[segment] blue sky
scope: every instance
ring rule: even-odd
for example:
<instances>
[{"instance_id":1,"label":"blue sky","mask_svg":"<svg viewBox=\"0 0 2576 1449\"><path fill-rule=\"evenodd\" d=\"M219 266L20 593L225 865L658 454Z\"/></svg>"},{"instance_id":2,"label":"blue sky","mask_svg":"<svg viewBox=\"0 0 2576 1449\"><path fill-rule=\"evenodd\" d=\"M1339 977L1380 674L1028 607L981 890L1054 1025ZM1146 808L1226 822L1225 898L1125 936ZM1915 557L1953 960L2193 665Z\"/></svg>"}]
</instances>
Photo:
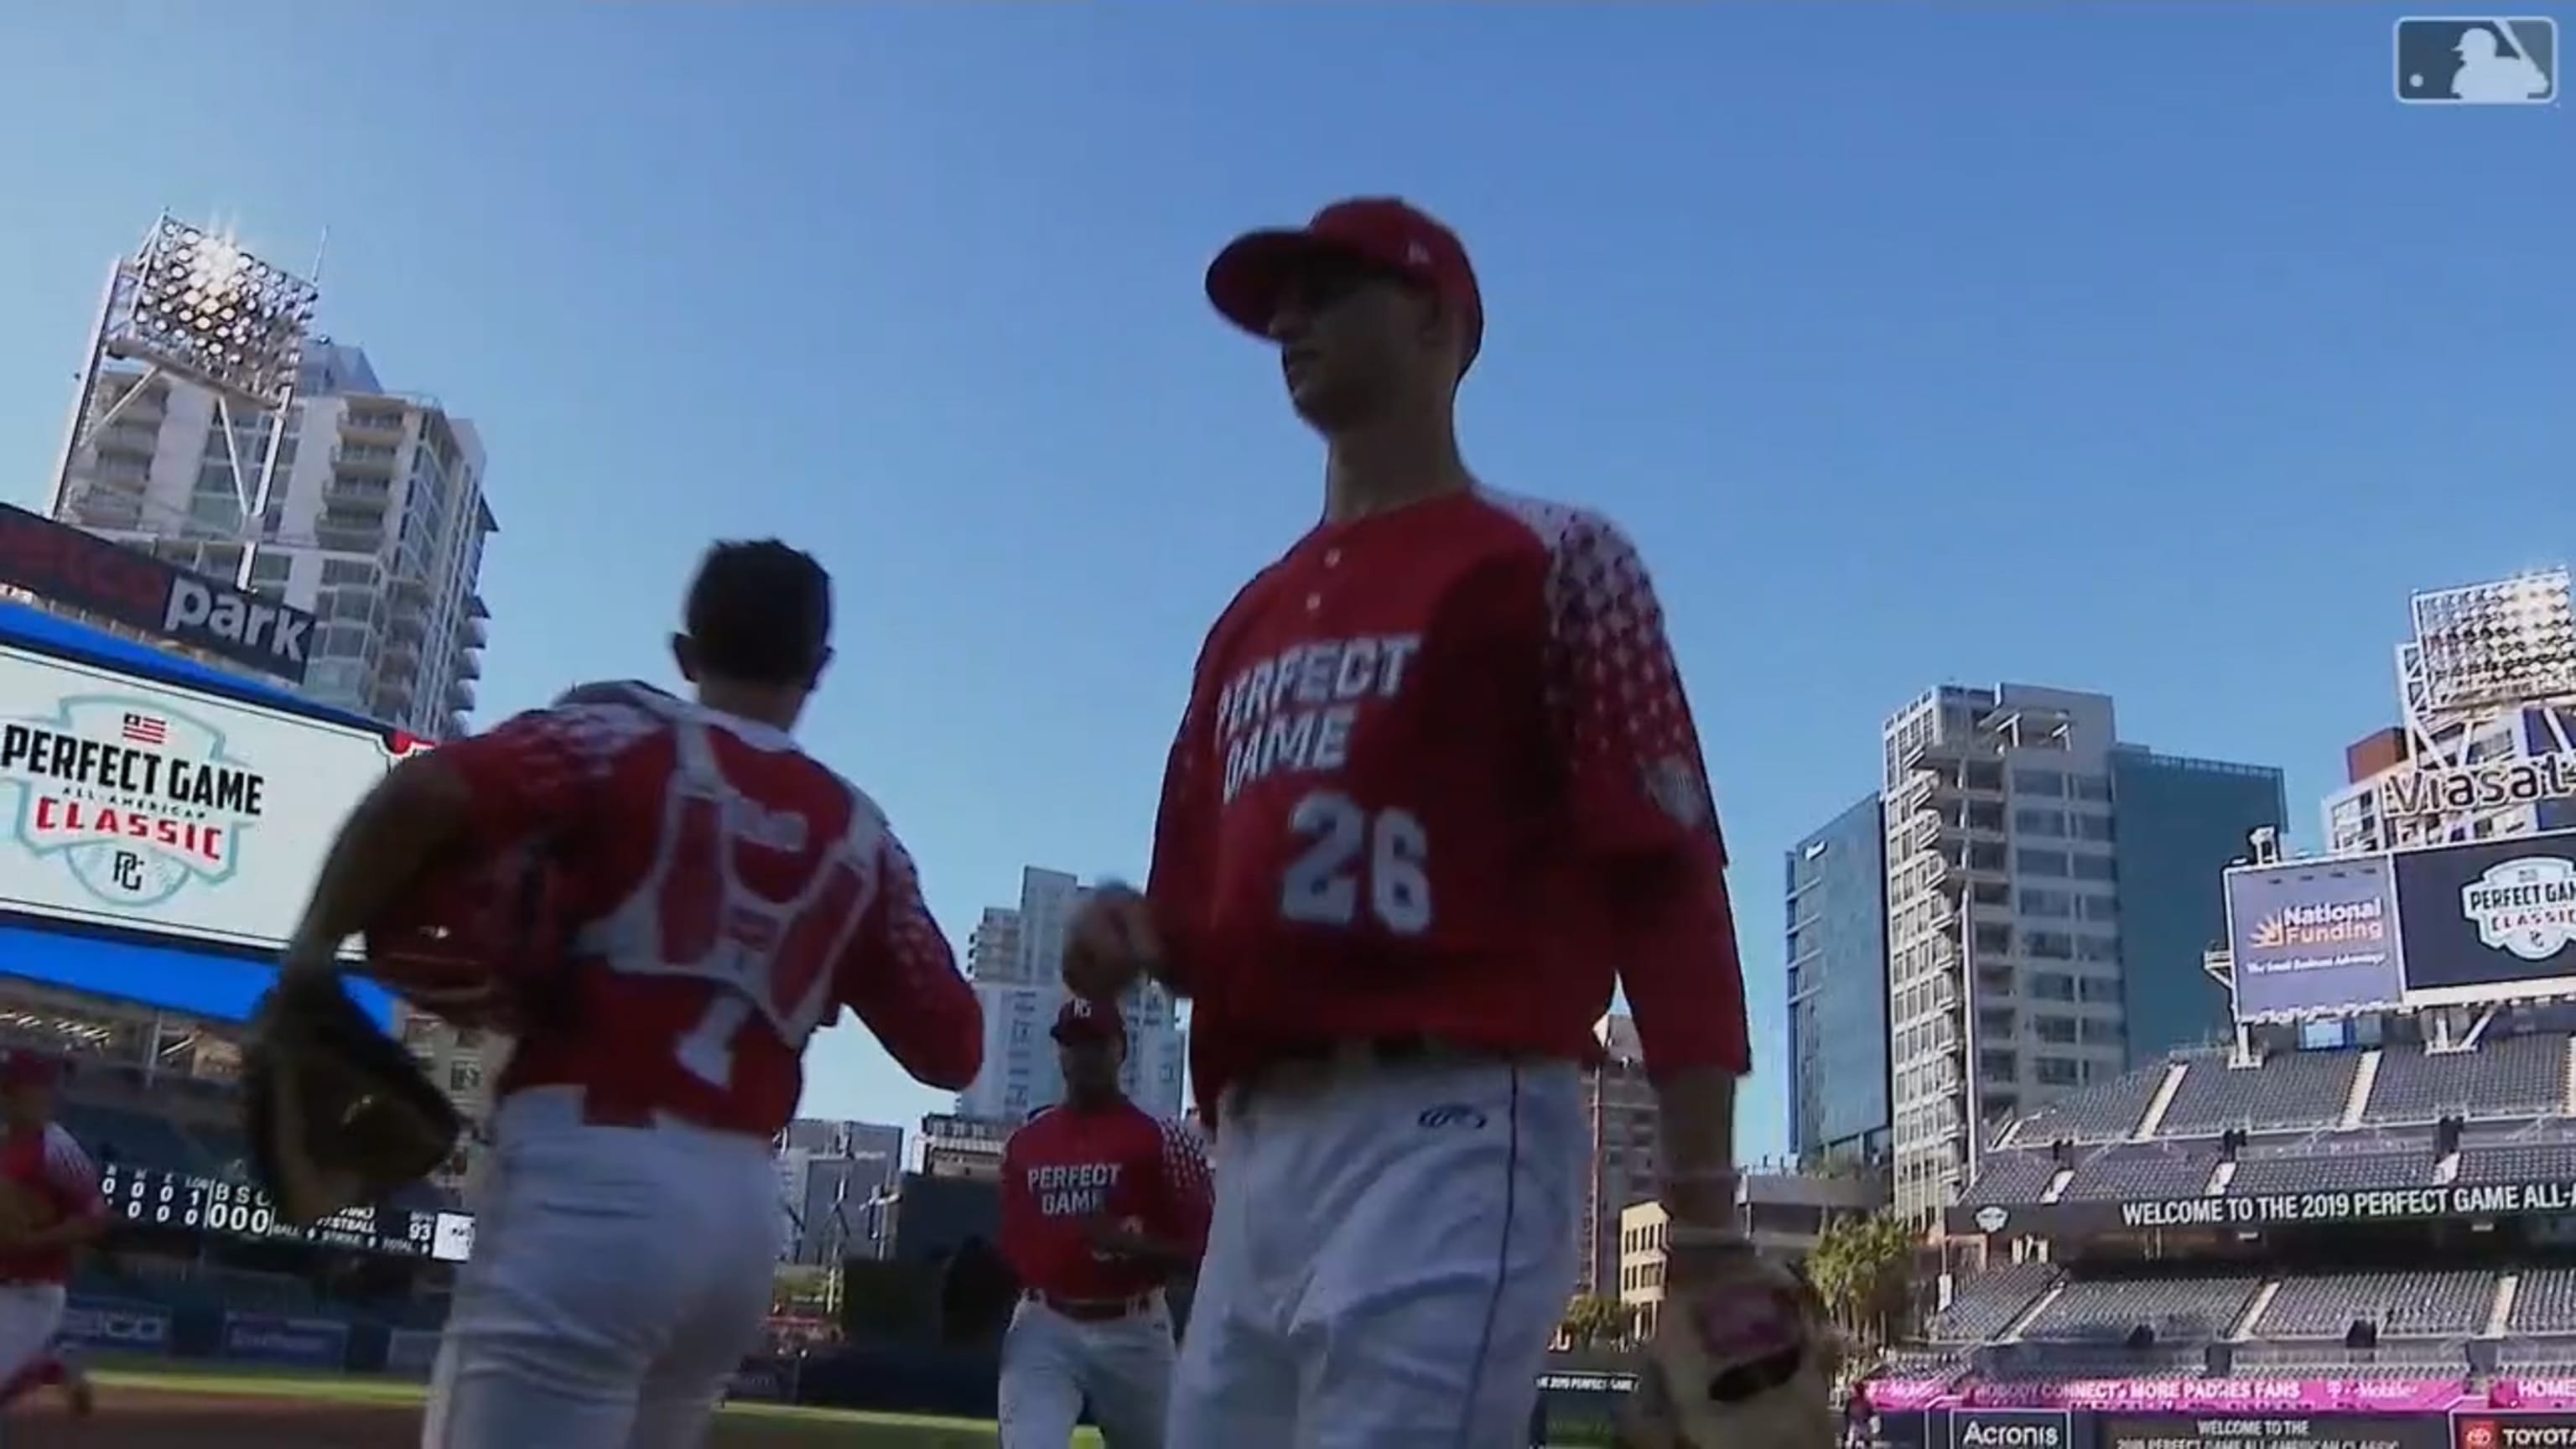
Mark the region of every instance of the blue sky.
<instances>
[{"instance_id":1,"label":"blue sky","mask_svg":"<svg viewBox=\"0 0 2576 1449\"><path fill-rule=\"evenodd\" d=\"M90 0L18 8L1 44L0 367L0 496L39 504L105 264L162 208L235 222L247 244L301 264L327 226L326 330L367 347L390 386L436 393L483 428L497 513L486 718L586 677L658 672L678 587L708 538L779 533L817 550L840 578L843 658L809 724L814 746L881 796L924 864L935 908L956 938L1035 861L1094 874L1141 867L1161 758L1202 630L1236 585L1314 517L1319 451L1285 410L1271 362L1207 312L1197 279L1224 237L1351 192L1402 192L1454 222L1484 273L1492 330L1461 411L1470 457L1493 484L1602 506L1639 536L1661 580L1728 821L1763 1071L1745 1108L1747 1150L1780 1148L1780 850L1875 783L1879 719L1934 682L2015 679L2113 691L2126 736L2167 750L2285 765L2302 837L2351 737L2390 720L2405 593L2570 557L2576 135L2563 108L2451 111L2391 101L2388 12L2363 5L680 6L236 4L220 12ZM808 1111L904 1121L937 1106L850 1028L818 1046Z\"/></svg>"}]
</instances>

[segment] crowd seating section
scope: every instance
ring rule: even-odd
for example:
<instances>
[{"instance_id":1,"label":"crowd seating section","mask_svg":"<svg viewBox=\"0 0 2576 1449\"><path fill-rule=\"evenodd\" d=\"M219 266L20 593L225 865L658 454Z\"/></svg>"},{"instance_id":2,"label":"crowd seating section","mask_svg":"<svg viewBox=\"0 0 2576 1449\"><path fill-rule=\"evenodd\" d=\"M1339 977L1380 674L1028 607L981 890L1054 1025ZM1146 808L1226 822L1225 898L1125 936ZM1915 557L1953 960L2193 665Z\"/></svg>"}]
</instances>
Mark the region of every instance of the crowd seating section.
<instances>
[{"instance_id":1,"label":"crowd seating section","mask_svg":"<svg viewBox=\"0 0 2576 1449\"><path fill-rule=\"evenodd\" d=\"M2567 1097L2567 1035L2540 1034L2485 1041L2472 1051L2429 1054L2412 1045L2384 1050L2363 1119L2372 1122L2431 1122L2447 1116L2489 1118L2532 1115L2562 1110Z\"/></svg>"},{"instance_id":2,"label":"crowd seating section","mask_svg":"<svg viewBox=\"0 0 2576 1449\"><path fill-rule=\"evenodd\" d=\"M2429 1185L2438 1161L2429 1145L2420 1148L2367 1151L2250 1154L2240 1158L2228 1185L2229 1196L2251 1196L2326 1190L2359 1191Z\"/></svg>"},{"instance_id":3,"label":"crowd seating section","mask_svg":"<svg viewBox=\"0 0 2576 1449\"><path fill-rule=\"evenodd\" d=\"M1979 1176L1963 1195L1963 1202L1971 1206L1989 1203L2019 1204L2036 1201L2061 1167L2054 1155L2037 1151L2008 1151L1988 1154L1981 1163Z\"/></svg>"},{"instance_id":4,"label":"crowd seating section","mask_svg":"<svg viewBox=\"0 0 2576 1449\"><path fill-rule=\"evenodd\" d=\"M2043 1147L2061 1139L2087 1143L2119 1141L2133 1135L2167 1073L2162 1064L2099 1085L2074 1090L2038 1106L2016 1123L2008 1140L2017 1145Z\"/></svg>"},{"instance_id":5,"label":"crowd seating section","mask_svg":"<svg viewBox=\"0 0 2576 1449\"><path fill-rule=\"evenodd\" d=\"M2576 1141L2535 1141L2463 1146L2456 1181L2467 1186L2506 1183L2576 1181Z\"/></svg>"},{"instance_id":6,"label":"crowd seating section","mask_svg":"<svg viewBox=\"0 0 2576 1449\"><path fill-rule=\"evenodd\" d=\"M2357 1052L2279 1052L2258 1067L2232 1068L2223 1057L2201 1056L2191 1063L2159 1123L2159 1135L2214 1135L2234 1128L2252 1131L2321 1128L2339 1122L2346 1111L2361 1057Z\"/></svg>"},{"instance_id":7,"label":"crowd seating section","mask_svg":"<svg viewBox=\"0 0 2576 1449\"><path fill-rule=\"evenodd\" d=\"M2576 1334L2576 1268L2552 1267L2521 1272L2507 1326L2509 1332L2521 1334Z\"/></svg>"},{"instance_id":8,"label":"crowd seating section","mask_svg":"<svg viewBox=\"0 0 2576 1449\"><path fill-rule=\"evenodd\" d=\"M2161 1342L2201 1342L2222 1338L2231 1333L2260 1282L2254 1277L2221 1278L2176 1278L2139 1281L2071 1280L2021 1331L2025 1339L2121 1342L2143 1327Z\"/></svg>"},{"instance_id":9,"label":"crowd seating section","mask_svg":"<svg viewBox=\"0 0 2576 1449\"><path fill-rule=\"evenodd\" d=\"M2492 1308L2500 1275L2489 1272L2400 1271L2286 1278L2254 1326L2253 1337L2264 1340L2342 1338L2358 1320L2374 1324L2382 1341L2392 1338L2465 1338L2482 1331Z\"/></svg>"},{"instance_id":10,"label":"crowd seating section","mask_svg":"<svg viewBox=\"0 0 2576 1449\"><path fill-rule=\"evenodd\" d=\"M2122 1201L2195 1196L2207 1189L2219 1159L2215 1152L2186 1150L2166 1144L2112 1147L2093 1154L2078 1165L2058 1201Z\"/></svg>"},{"instance_id":11,"label":"crowd seating section","mask_svg":"<svg viewBox=\"0 0 2576 1449\"><path fill-rule=\"evenodd\" d=\"M1973 1344L1993 1339L2007 1329L2054 1281L2057 1269L2047 1264L2016 1264L1955 1279L1950 1305L1933 1315L1926 1326L1925 1340L1933 1344Z\"/></svg>"}]
</instances>

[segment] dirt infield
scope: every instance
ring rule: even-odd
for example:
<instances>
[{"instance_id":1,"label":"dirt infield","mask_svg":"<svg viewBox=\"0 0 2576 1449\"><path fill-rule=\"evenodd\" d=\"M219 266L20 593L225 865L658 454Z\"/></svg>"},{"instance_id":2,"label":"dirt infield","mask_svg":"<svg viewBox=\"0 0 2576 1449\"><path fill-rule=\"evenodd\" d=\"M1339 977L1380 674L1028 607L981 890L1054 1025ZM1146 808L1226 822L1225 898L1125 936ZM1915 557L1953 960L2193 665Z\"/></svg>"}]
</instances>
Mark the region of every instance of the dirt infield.
<instances>
[{"instance_id":1,"label":"dirt infield","mask_svg":"<svg viewBox=\"0 0 2576 1449\"><path fill-rule=\"evenodd\" d=\"M354 1402L246 1393L199 1393L110 1388L101 1390L99 1412L87 1421L70 1420L51 1393L11 1414L0 1428L0 1449L412 1449L419 1441L421 1409L415 1404ZM952 1445L994 1442L990 1434L969 1435L950 1430L883 1427L860 1422L820 1423L730 1415L720 1421L711 1443L722 1449L775 1449L823 1443L862 1449L943 1449Z\"/></svg>"}]
</instances>

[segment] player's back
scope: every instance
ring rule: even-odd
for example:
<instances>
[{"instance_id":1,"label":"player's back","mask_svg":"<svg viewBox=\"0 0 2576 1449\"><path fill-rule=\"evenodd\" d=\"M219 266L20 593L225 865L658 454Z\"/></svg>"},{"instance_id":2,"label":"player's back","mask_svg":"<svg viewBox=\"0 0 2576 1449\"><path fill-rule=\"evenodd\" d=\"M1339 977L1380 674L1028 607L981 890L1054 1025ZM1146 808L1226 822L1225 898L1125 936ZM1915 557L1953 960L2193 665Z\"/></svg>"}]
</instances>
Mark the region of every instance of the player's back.
<instances>
[{"instance_id":1,"label":"player's back","mask_svg":"<svg viewBox=\"0 0 2576 1449\"><path fill-rule=\"evenodd\" d=\"M555 846L569 915L576 924L566 980L528 1027L504 1074L503 1093L547 1085L580 1087L593 1122L643 1121L657 1114L765 1138L785 1124L801 1089L801 1053L813 1033L865 987L850 977L907 969L887 958L885 916L918 889L874 802L778 730L637 687L629 694L578 705L596 716L598 784L581 824Z\"/></svg>"}]
</instances>

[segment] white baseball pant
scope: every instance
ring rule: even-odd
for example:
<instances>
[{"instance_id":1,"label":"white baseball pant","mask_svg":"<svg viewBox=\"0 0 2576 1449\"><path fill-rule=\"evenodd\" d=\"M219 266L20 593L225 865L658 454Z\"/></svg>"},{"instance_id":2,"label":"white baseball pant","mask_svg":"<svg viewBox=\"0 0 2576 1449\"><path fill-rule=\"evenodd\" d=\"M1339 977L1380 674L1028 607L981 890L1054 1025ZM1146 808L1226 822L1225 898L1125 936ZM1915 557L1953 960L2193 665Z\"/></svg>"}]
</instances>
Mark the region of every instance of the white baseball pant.
<instances>
[{"instance_id":1,"label":"white baseball pant","mask_svg":"<svg viewBox=\"0 0 2576 1449\"><path fill-rule=\"evenodd\" d=\"M1230 1095L1217 1128L1212 1230L1180 1356L1166 1441L1190 1449L1492 1449L1521 1442L1532 1419L1541 1369L1576 1279L1586 1140L1579 1071L1572 1063L1437 1055L1391 1062L1354 1049L1323 1063L1289 1065Z\"/></svg>"},{"instance_id":2,"label":"white baseball pant","mask_svg":"<svg viewBox=\"0 0 2576 1449\"><path fill-rule=\"evenodd\" d=\"M1149 1308L1120 1318L1101 1320L1076 1319L1033 1299L1023 1299L1014 1313L1002 1346L999 1404L1000 1449L1067 1449L1086 1401L1108 1449L1163 1449L1176 1352L1171 1316L1158 1294Z\"/></svg>"},{"instance_id":3,"label":"white baseball pant","mask_svg":"<svg viewBox=\"0 0 2576 1449\"><path fill-rule=\"evenodd\" d=\"M643 1129L585 1124L576 1091L546 1088L514 1093L494 1117L493 1169L479 1202L475 1251L460 1273L433 1379L422 1449L693 1449L703 1444L730 1377L759 1343L770 1305L778 1235L777 1183L768 1141L669 1122Z\"/></svg>"}]
</instances>

